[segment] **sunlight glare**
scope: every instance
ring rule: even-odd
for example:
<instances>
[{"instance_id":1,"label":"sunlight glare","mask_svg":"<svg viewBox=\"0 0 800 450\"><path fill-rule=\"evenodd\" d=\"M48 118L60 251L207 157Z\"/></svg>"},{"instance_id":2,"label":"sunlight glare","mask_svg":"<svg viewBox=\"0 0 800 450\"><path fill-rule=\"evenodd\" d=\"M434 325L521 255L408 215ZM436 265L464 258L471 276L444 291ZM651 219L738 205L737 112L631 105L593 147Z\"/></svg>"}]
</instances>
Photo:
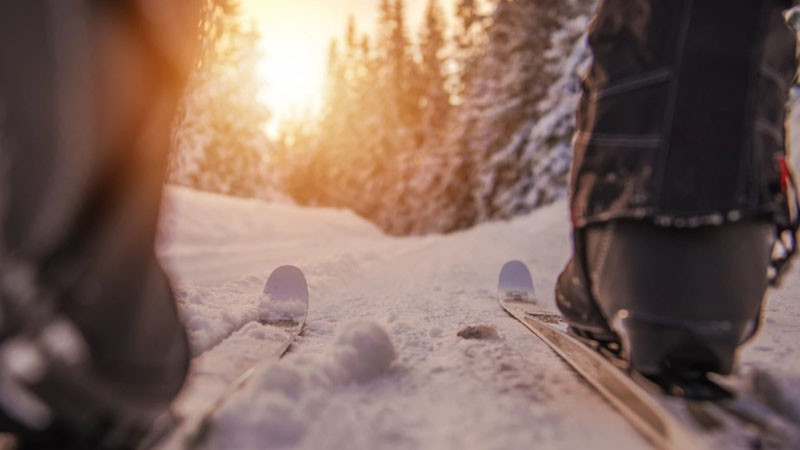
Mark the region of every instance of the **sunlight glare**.
<instances>
[{"instance_id":1,"label":"sunlight glare","mask_svg":"<svg viewBox=\"0 0 800 450\"><path fill-rule=\"evenodd\" d=\"M263 96L265 101L269 106L273 114L279 117L302 113L309 108L313 113L319 105L324 73L318 62L308 57L309 48L301 43L292 43L291 45L275 46L267 46L264 58L258 67L259 77L265 85Z\"/></svg>"},{"instance_id":2,"label":"sunlight glare","mask_svg":"<svg viewBox=\"0 0 800 450\"><path fill-rule=\"evenodd\" d=\"M343 36L349 15L355 18L360 34L372 35L376 24L379 0L242 0L243 13L246 20L254 22L261 36L261 50L263 59L258 68L259 78L265 85L259 97L270 108L273 118L268 127L268 133L274 136L277 132L278 123L281 119L308 112L315 114L321 106L328 48L331 39ZM419 23L427 0L407 0L406 4L409 23ZM446 10L454 0L439 0L440 5L444 5Z\"/></svg>"}]
</instances>

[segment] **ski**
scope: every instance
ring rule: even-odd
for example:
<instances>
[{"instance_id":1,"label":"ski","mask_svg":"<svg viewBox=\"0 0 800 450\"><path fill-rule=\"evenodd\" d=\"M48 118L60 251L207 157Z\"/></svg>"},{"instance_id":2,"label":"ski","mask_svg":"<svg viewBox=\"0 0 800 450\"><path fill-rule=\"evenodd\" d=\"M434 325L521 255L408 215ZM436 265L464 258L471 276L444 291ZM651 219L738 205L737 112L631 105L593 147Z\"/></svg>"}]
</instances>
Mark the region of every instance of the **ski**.
<instances>
[{"instance_id":1,"label":"ski","mask_svg":"<svg viewBox=\"0 0 800 450\"><path fill-rule=\"evenodd\" d=\"M259 309L261 313L258 320L247 323L216 346L194 359L185 391L176 402L177 418L165 418L163 427L168 431L153 431L152 436L164 436L158 440L156 447L191 449L202 447L213 425L214 417L232 395L242 389L261 367L283 357L303 330L307 319L309 298L307 283L302 271L295 266L282 266L272 272L260 297ZM153 447L151 439L142 448Z\"/></svg>"},{"instance_id":2,"label":"ski","mask_svg":"<svg viewBox=\"0 0 800 450\"><path fill-rule=\"evenodd\" d=\"M627 363L615 353L599 343L576 337L566 332L566 325L559 314L542 308L537 305L531 274L523 262L511 261L502 268L498 283L497 300L503 309L545 343L607 400L637 431L657 448L666 449L707 448L719 446L719 442L713 439L740 428L757 429L759 442L773 448L789 448L798 442L797 428L766 406L742 393L733 386L725 386L724 380L717 382L710 380L685 386L677 382L671 385L657 384L627 368ZM715 400L700 401L664 395L664 390L673 389L677 395L682 388L699 390Z\"/></svg>"}]
</instances>

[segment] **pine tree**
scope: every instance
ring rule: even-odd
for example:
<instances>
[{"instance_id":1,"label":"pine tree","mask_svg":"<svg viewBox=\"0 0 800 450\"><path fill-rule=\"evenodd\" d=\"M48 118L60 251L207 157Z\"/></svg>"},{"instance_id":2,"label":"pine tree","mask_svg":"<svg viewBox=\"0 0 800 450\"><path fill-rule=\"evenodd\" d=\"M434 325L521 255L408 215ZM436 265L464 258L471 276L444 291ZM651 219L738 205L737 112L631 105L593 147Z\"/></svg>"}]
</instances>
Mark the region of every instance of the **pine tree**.
<instances>
[{"instance_id":1,"label":"pine tree","mask_svg":"<svg viewBox=\"0 0 800 450\"><path fill-rule=\"evenodd\" d=\"M375 112L379 117L381 125L385 132L382 153L387 156L396 154L395 149L403 146L396 140L402 126L400 99L398 84L401 77L400 63L398 61L398 53L405 50L403 46L398 46L398 38L403 36L402 31L398 31L398 25L396 21L396 6L389 0L381 0L379 11L379 20L377 26L377 42L375 50L374 81L374 95L379 98L379 109Z\"/></svg>"},{"instance_id":2,"label":"pine tree","mask_svg":"<svg viewBox=\"0 0 800 450\"><path fill-rule=\"evenodd\" d=\"M549 150L544 148L530 148L531 133L541 116L539 105L557 76L548 65L547 51L553 44L552 39L575 2L559 0L501 0L494 12L488 32L488 44L480 66L480 74L472 80L473 85L465 107L475 124L470 128L469 151L479 172L474 176L480 183L475 193L479 219L504 218L530 210L529 198L537 176L529 153ZM545 200L534 199L536 206Z\"/></svg>"},{"instance_id":3,"label":"pine tree","mask_svg":"<svg viewBox=\"0 0 800 450\"><path fill-rule=\"evenodd\" d=\"M396 111L389 112L388 119L395 119L399 121L399 126L407 130L415 127L418 117L418 94L414 90L413 81L416 74L415 62L412 57L411 46L405 21L405 5L404 0L381 0L378 27L378 41L377 54L379 66L381 90L388 96L387 100Z\"/></svg>"},{"instance_id":4,"label":"pine tree","mask_svg":"<svg viewBox=\"0 0 800 450\"><path fill-rule=\"evenodd\" d=\"M472 82L478 72L478 65L486 43L486 29L488 22L488 17L480 13L481 5L480 0L457 0L455 11L454 43L455 60L458 69L454 80L452 89L459 103L467 96L471 88Z\"/></svg>"},{"instance_id":5,"label":"pine tree","mask_svg":"<svg viewBox=\"0 0 800 450\"><path fill-rule=\"evenodd\" d=\"M393 11L393 18L394 24L391 44L390 59L394 78L393 83L395 87L395 101L400 107L401 120L408 126L413 122L416 110L413 98L408 98L414 94L410 91L414 74L413 65L409 52L410 45L405 24L405 13L404 0L395 0Z\"/></svg>"},{"instance_id":6,"label":"pine tree","mask_svg":"<svg viewBox=\"0 0 800 450\"><path fill-rule=\"evenodd\" d=\"M186 96L183 100L174 135L177 151L173 156L170 181L196 188L243 196L266 195L272 189L267 173L267 154L270 145L262 129L269 117L269 110L256 99L260 84L255 76L257 63L260 57L257 47L258 35L253 29L242 25L239 2L235 0L207 0L204 5L204 14L201 26L201 55L196 69L190 78Z\"/></svg>"},{"instance_id":7,"label":"pine tree","mask_svg":"<svg viewBox=\"0 0 800 450\"><path fill-rule=\"evenodd\" d=\"M570 155L568 143L574 124L573 115L578 73L587 53L580 41L593 0L458 0L452 47L448 47L444 22L435 0L429 0L415 46L407 36L403 0L380 0L376 40L360 37L354 20L349 21L340 45L331 44L324 106L319 121L312 127L292 126L280 143L284 155L301 155L304 162L291 164L293 176L287 178L295 198L305 203L347 207L396 235L467 228L479 221L511 217L563 195ZM456 75L447 80L445 69L454 66ZM489 15L486 7L497 3Z\"/></svg>"},{"instance_id":8,"label":"pine tree","mask_svg":"<svg viewBox=\"0 0 800 450\"><path fill-rule=\"evenodd\" d=\"M314 173L314 183L321 188L318 192L318 202L324 205L333 205L338 206L346 196L342 191L342 187L345 183L340 174L342 161L342 156L347 155L348 148L347 144L349 128L348 99L349 88L347 79L348 61L346 52L342 53L339 48L338 42L334 39L330 44L327 66L325 108L322 114L320 138L316 150L316 169Z\"/></svg>"},{"instance_id":9,"label":"pine tree","mask_svg":"<svg viewBox=\"0 0 800 450\"><path fill-rule=\"evenodd\" d=\"M450 101L449 94L446 88L446 81L443 67L445 59L443 54L445 50L446 42L444 31L445 26L442 12L436 0L429 0L426 11L420 38L420 44L421 64L417 81L422 87L421 99L422 125L427 141L439 142L450 112Z\"/></svg>"}]
</instances>

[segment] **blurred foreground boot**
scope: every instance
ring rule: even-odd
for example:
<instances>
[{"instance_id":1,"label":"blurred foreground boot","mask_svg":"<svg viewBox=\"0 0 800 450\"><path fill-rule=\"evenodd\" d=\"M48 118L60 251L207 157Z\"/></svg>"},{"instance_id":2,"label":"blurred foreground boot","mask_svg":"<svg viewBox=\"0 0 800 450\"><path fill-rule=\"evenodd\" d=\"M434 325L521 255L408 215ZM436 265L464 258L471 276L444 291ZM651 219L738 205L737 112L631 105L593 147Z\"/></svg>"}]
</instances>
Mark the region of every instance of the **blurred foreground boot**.
<instances>
[{"instance_id":1,"label":"blurred foreground boot","mask_svg":"<svg viewBox=\"0 0 800 450\"><path fill-rule=\"evenodd\" d=\"M659 227L648 222L619 220L576 230L576 254L559 277L556 288L557 305L575 334L604 342L619 342L632 368L647 375L672 374L682 376L702 375L708 372L728 374L732 371L737 348L754 334L759 325L762 303L768 283L768 272L774 240L774 227L771 223L754 221L688 229Z\"/></svg>"},{"instance_id":2,"label":"blurred foreground boot","mask_svg":"<svg viewBox=\"0 0 800 450\"><path fill-rule=\"evenodd\" d=\"M134 449L157 420L165 414L184 383L190 359L188 342L168 280L157 259L154 248L174 112L193 61L200 0L170 2L74 0L68 1L31 0L22 2L0 2L0 194L0 431L16 435L19 448Z\"/></svg>"}]
</instances>

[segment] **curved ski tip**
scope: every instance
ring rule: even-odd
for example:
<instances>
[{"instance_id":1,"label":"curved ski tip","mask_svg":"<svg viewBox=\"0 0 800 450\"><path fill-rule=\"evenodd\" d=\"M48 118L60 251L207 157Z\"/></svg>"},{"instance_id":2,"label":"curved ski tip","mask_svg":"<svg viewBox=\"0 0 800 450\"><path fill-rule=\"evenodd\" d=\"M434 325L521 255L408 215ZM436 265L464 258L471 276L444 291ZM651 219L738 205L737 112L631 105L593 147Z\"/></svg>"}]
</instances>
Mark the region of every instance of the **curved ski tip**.
<instances>
[{"instance_id":1,"label":"curved ski tip","mask_svg":"<svg viewBox=\"0 0 800 450\"><path fill-rule=\"evenodd\" d=\"M295 299L308 299L308 289L306 279L301 269L291 265L285 265L275 269L270 275L264 289L264 293L274 297L289 297Z\"/></svg>"},{"instance_id":2,"label":"curved ski tip","mask_svg":"<svg viewBox=\"0 0 800 450\"><path fill-rule=\"evenodd\" d=\"M513 260L506 263L501 270L498 285L500 288L511 289L516 289L533 290L533 284L530 272L526 265L522 262L517 260Z\"/></svg>"},{"instance_id":3,"label":"curved ski tip","mask_svg":"<svg viewBox=\"0 0 800 450\"><path fill-rule=\"evenodd\" d=\"M518 260L512 260L505 263L501 271L502 272L512 270L523 270L528 271L526 264Z\"/></svg>"}]
</instances>

